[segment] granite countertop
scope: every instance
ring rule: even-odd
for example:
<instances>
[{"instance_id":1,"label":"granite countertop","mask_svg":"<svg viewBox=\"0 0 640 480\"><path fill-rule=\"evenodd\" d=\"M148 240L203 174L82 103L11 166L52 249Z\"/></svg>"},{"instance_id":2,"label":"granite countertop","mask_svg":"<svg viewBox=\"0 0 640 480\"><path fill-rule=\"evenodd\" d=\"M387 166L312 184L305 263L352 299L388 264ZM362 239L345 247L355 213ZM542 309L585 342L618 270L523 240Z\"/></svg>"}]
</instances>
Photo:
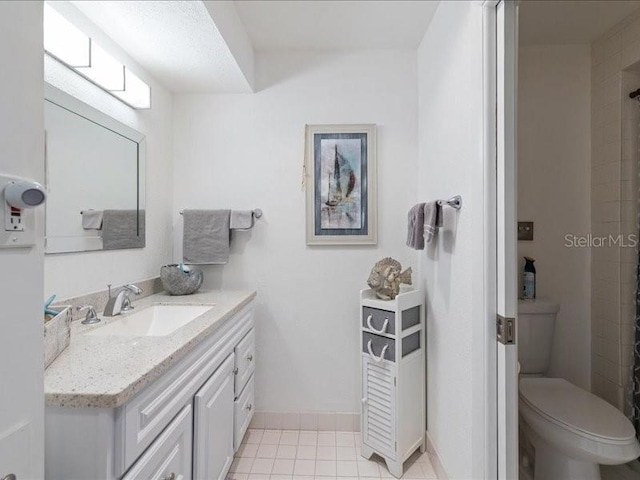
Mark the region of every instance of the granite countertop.
<instances>
[{"instance_id":1,"label":"granite countertop","mask_svg":"<svg viewBox=\"0 0 640 480\"><path fill-rule=\"evenodd\" d=\"M44 381L45 398L47 406L75 407L114 408L122 405L153 382L187 355L201 342L219 329L225 321L251 302L256 295L256 291L203 291L187 296L171 296L165 293L156 294L134 302L135 313L147 306L155 304L212 305L211 309L184 326L166 336L138 337L83 335L89 331L118 320L124 316L106 317L99 315L102 320L99 324L86 326L77 321L72 322L70 346L45 370Z\"/></svg>"}]
</instances>

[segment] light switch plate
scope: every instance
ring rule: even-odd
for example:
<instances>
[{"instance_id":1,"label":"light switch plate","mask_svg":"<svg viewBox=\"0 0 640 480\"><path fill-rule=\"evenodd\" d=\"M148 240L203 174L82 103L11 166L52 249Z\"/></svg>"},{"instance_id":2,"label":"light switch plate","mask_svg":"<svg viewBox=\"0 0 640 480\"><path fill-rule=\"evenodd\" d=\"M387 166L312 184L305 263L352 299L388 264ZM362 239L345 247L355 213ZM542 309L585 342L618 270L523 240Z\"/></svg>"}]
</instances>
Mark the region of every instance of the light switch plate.
<instances>
[{"instance_id":1,"label":"light switch plate","mask_svg":"<svg viewBox=\"0 0 640 480\"><path fill-rule=\"evenodd\" d=\"M532 241L534 238L534 222L518 222L518 241Z\"/></svg>"}]
</instances>

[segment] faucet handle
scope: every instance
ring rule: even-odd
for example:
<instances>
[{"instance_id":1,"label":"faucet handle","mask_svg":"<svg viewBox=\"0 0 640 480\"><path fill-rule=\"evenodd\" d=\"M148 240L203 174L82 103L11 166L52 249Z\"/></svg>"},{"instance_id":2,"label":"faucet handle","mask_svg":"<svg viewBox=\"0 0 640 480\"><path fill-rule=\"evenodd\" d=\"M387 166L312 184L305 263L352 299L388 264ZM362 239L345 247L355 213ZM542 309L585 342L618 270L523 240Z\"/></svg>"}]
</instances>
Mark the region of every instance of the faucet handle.
<instances>
[{"instance_id":1,"label":"faucet handle","mask_svg":"<svg viewBox=\"0 0 640 480\"><path fill-rule=\"evenodd\" d=\"M88 324L94 324L100 322L100 321L93 306L91 305L83 305L81 306L77 306L76 309L78 311L88 310L84 320L80 323L87 325Z\"/></svg>"}]
</instances>

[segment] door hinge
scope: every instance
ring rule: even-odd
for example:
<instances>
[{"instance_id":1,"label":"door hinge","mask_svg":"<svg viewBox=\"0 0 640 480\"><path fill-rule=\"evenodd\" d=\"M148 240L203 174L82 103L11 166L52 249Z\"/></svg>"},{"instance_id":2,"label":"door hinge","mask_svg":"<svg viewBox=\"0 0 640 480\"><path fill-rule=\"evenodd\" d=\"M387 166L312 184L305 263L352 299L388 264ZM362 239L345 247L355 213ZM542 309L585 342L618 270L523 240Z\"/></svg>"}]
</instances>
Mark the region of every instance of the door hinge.
<instances>
[{"instance_id":1,"label":"door hinge","mask_svg":"<svg viewBox=\"0 0 640 480\"><path fill-rule=\"evenodd\" d=\"M511 317L504 317L497 314L496 325L497 341L505 345L512 345L516 343L515 332L515 318Z\"/></svg>"}]
</instances>

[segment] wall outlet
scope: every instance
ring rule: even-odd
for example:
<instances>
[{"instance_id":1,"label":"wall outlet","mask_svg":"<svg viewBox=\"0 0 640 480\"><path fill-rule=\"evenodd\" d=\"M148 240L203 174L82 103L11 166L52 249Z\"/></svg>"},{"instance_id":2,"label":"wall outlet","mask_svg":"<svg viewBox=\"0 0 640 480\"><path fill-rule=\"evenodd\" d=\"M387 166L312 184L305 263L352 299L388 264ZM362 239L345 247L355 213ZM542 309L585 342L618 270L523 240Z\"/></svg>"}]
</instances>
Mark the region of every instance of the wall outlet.
<instances>
[{"instance_id":1,"label":"wall outlet","mask_svg":"<svg viewBox=\"0 0 640 480\"><path fill-rule=\"evenodd\" d=\"M534 222L518 222L518 241L532 241L534 238Z\"/></svg>"}]
</instances>

